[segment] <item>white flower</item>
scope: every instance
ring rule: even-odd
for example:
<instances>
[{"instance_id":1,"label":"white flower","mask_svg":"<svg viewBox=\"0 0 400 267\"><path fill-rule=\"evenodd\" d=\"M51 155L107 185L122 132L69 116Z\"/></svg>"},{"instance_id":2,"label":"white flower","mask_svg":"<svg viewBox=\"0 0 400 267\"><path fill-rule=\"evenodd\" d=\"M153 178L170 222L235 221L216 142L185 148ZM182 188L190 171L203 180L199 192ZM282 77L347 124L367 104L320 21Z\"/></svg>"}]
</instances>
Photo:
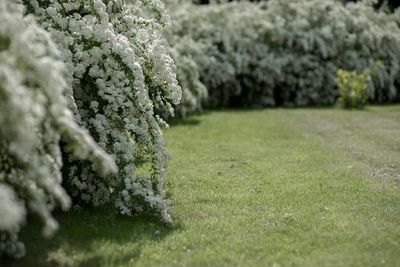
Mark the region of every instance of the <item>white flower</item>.
<instances>
[{"instance_id":1,"label":"white flower","mask_svg":"<svg viewBox=\"0 0 400 267\"><path fill-rule=\"evenodd\" d=\"M12 231L19 228L19 226L25 221L26 211L22 201L18 201L17 197L11 187L4 184L0 183L0 213L2 217L0 220L0 231Z\"/></svg>"},{"instance_id":2,"label":"white flower","mask_svg":"<svg viewBox=\"0 0 400 267\"><path fill-rule=\"evenodd\" d=\"M148 32L146 30L140 29L139 29L137 33L137 38L140 43L146 43L148 42L150 37L149 36Z\"/></svg>"}]
</instances>

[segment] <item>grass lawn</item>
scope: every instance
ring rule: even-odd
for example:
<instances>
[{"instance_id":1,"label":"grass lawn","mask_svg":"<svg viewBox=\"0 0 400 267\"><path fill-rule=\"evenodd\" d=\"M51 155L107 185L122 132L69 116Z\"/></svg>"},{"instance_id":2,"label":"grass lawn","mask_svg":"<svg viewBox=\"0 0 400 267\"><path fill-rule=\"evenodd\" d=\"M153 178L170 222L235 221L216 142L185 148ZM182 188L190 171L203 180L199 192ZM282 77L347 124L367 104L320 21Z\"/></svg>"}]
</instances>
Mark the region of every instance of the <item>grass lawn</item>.
<instances>
[{"instance_id":1,"label":"grass lawn","mask_svg":"<svg viewBox=\"0 0 400 267\"><path fill-rule=\"evenodd\" d=\"M108 210L77 210L57 215L62 228L52 240L40 238L40 227L27 228L22 235L28 242L28 256L19 262L2 260L1 266L186 266L400 266L400 106L372 107L362 111L348 111L337 109L277 109L210 112L183 120L164 132L171 155L169 190L175 222L172 226L165 226L150 218L128 218L116 215Z\"/></svg>"}]
</instances>

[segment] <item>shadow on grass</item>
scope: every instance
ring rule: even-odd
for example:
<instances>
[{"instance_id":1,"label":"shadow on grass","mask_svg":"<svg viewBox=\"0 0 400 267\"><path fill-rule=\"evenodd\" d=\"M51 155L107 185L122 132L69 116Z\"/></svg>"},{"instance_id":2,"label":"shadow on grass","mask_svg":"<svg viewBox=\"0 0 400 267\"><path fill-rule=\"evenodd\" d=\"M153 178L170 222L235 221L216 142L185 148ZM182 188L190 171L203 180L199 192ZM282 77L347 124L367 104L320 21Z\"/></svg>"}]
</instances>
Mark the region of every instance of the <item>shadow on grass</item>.
<instances>
[{"instance_id":1,"label":"shadow on grass","mask_svg":"<svg viewBox=\"0 0 400 267\"><path fill-rule=\"evenodd\" d=\"M50 239L43 238L41 234L41 223L35 218L29 218L30 222L29 226L22 231L20 239L25 242L27 250L27 256L20 260L16 260L8 258L1 259L0 266L5 267L16 267L20 266L39 267L56 267L79 266L85 267L96 266L113 266L125 264L132 262L141 255L141 248L145 242L159 241L166 237L170 233L180 228L179 224L167 225L161 222L156 218L147 216L133 217L124 216L115 214L112 209L102 208L97 209L77 209L64 213L60 212L56 213L56 218L60 224L60 230Z\"/></svg>"},{"instance_id":2,"label":"shadow on grass","mask_svg":"<svg viewBox=\"0 0 400 267\"><path fill-rule=\"evenodd\" d=\"M236 108L238 107L230 108L211 109L207 112L220 113L257 113L261 111L268 111L285 110L289 111L294 110L328 110L337 109L338 107L334 105L312 105L308 106L279 106L257 107L248 107Z\"/></svg>"},{"instance_id":3,"label":"shadow on grass","mask_svg":"<svg viewBox=\"0 0 400 267\"><path fill-rule=\"evenodd\" d=\"M206 115L210 114L210 111L202 111L200 112L196 112L187 116L188 117L180 118L170 118L172 119L168 120L168 124L171 126L196 126L200 124L201 122L201 117Z\"/></svg>"},{"instance_id":4,"label":"shadow on grass","mask_svg":"<svg viewBox=\"0 0 400 267\"><path fill-rule=\"evenodd\" d=\"M362 108L345 108L338 104L316 105L294 106L286 106L282 105L278 106L262 107L255 107L231 108L211 109L207 112L220 113L256 113L262 111L274 111L278 110L291 111L330 111L335 110L349 112L376 112L376 108L384 108L390 111L398 111L398 104L389 103L381 104L377 104L373 103L369 104Z\"/></svg>"}]
</instances>

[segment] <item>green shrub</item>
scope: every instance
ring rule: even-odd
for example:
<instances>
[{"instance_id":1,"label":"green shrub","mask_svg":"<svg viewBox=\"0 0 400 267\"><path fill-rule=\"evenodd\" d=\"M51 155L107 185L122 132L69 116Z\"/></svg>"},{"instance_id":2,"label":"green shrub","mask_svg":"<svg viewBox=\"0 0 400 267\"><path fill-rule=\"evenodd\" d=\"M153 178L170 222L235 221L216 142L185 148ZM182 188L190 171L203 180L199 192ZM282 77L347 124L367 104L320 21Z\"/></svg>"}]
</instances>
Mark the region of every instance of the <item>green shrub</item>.
<instances>
[{"instance_id":1,"label":"green shrub","mask_svg":"<svg viewBox=\"0 0 400 267\"><path fill-rule=\"evenodd\" d=\"M337 76L336 80L339 91L339 103L343 105L343 107L348 108L356 108L361 109L366 105L368 101L367 90L370 79L370 75L368 71L364 71L360 73L353 71L349 71L338 69Z\"/></svg>"}]
</instances>

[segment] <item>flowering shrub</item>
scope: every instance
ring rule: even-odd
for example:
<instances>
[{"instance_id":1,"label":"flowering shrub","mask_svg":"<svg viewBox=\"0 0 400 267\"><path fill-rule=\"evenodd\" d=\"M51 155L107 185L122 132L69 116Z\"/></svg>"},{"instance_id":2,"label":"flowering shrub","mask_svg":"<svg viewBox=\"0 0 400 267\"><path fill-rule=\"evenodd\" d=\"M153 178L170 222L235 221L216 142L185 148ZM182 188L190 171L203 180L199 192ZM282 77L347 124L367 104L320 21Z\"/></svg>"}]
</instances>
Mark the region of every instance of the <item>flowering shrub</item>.
<instances>
[{"instance_id":1,"label":"flowering shrub","mask_svg":"<svg viewBox=\"0 0 400 267\"><path fill-rule=\"evenodd\" d=\"M177 66L177 78L182 89L182 95L181 104L175 108L175 113L180 117L185 117L187 114L202 110L202 104L207 99L208 95L207 89L204 84L200 80L200 76L199 67L193 59L194 55L199 58L201 51L191 39L187 38L172 38L175 36L170 36L170 43L174 45L170 47L170 52Z\"/></svg>"},{"instance_id":2,"label":"flowering shrub","mask_svg":"<svg viewBox=\"0 0 400 267\"><path fill-rule=\"evenodd\" d=\"M257 64L255 55L253 58L253 53L262 53L258 49L258 44L253 42L253 20L261 10L253 8L254 7L247 4L220 5L202 6L193 6L190 4L180 4L175 7L172 6L174 17L172 31L174 38L171 43L176 44L188 44L179 46L180 54L185 54L195 62L200 75L199 80L191 83L203 83L208 90L207 106L228 106L231 96L242 96L243 101L247 101L249 105L257 100L249 96L247 100L241 93L247 91L258 90L265 79L265 75L256 75L257 69L253 69L253 64ZM252 78L258 79L249 86L255 85L255 88L244 88L247 81ZM179 58L176 58L176 65L182 65ZM186 86L182 86L184 92ZM185 103L185 97L182 102Z\"/></svg>"},{"instance_id":3,"label":"flowering shrub","mask_svg":"<svg viewBox=\"0 0 400 267\"><path fill-rule=\"evenodd\" d=\"M65 143L68 156L77 160L84 160L91 163L95 171L104 175L116 169L112 158L103 152L85 130L81 128L74 122L73 115L68 107L67 98L63 95L65 86L63 75L63 65L58 59L58 52L48 33L39 27L31 16L24 17L22 7L10 1L0 0L0 168L0 256L5 254L19 258L25 254L24 243L19 242L17 235L26 218L28 212L37 214L44 223L43 234L49 237L57 228L57 223L50 213L57 205L66 210L70 205L70 199L61 185L61 167L62 163L61 150L59 144L62 139ZM69 95L70 105L73 100Z\"/></svg>"},{"instance_id":4,"label":"flowering shrub","mask_svg":"<svg viewBox=\"0 0 400 267\"><path fill-rule=\"evenodd\" d=\"M119 173L100 180L95 173L91 164L76 164L68 158L67 176L63 183L77 203L98 206L112 201L122 214L130 214L147 210L152 210L159 214L165 222L170 222L164 188L168 159L168 155L165 149L161 129L166 124L160 116L173 116L173 104L178 104L181 96L181 90L176 79L175 66L160 36L160 29L170 23L170 19L159 0L124 1L78 0L69 1L65 0L51 1L23 0L29 11L36 15L39 22L51 34L62 54L67 70L66 74L69 91L76 100L75 115L80 124L88 130L102 148L113 156L119 168Z\"/></svg>"},{"instance_id":5,"label":"flowering shrub","mask_svg":"<svg viewBox=\"0 0 400 267\"><path fill-rule=\"evenodd\" d=\"M373 9L374 1L355 3L350 3L345 6L339 1L323 1L315 0L285 1L273 0L259 4L247 2L218 4L195 6L191 4L170 4L174 19L173 35L182 38L186 43L189 38L195 45L196 49L191 48L186 52L196 63L200 74L199 79L208 89L207 105L213 107L224 106L313 105L334 104L339 94L336 84L336 73L339 68L361 71L370 68L377 60L383 63L377 74L372 77L371 88L368 92L369 99L374 102L387 102L399 100L400 94L396 86L399 82L400 60L400 11L389 14Z\"/></svg>"},{"instance_id":6,"label":"flowering shrub","mask_svg":"<svg viewBox=\"0 0 400 267\"><path fill-rule=\"evenodd\" d=\"M370 76L369 71L364 71L360 73L353 71L349 71L338 69L336 81L339 89L339 95L340 93L339 102L346 108L363 108L367 103L368 99L367 92Z\"/></svg>"}]
</instances>

